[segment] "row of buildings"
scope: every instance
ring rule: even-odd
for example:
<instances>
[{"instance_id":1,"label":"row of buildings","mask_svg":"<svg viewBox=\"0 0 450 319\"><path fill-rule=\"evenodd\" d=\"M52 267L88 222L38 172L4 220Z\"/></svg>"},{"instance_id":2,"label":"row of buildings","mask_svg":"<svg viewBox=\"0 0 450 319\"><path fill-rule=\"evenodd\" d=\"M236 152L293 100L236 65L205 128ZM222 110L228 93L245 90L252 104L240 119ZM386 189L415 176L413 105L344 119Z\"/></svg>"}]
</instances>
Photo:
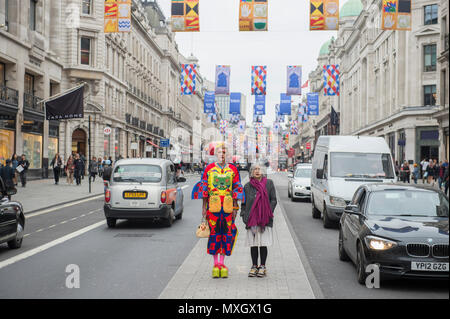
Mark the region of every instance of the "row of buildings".
<instances>
[{"instance_id":1,"label":"row of buildings","mask_svg":"<svg viewBox=\"0 0 450 319\"><path fill-rule=\"evenodd\" d=\"M341 7L339 32L336 38L332 38L321 47L317 61L317 68L309 74L310 92L319 92L320 116L311 117L309 122L300 124L300 135L290 141L290 146L296 150L297 159L303 158L308 160L312 152L306 149L306 143L310 143L313 150L316 139L321 135L355 135L378 136L385 138L396 161L420 162L423 158L449 159L449 71L448 67L449 39L448 2L444 0L422 0L412 1L412 31L385 31L381 29L381 0L349 0ZM323 96L323 65L338 64L340 69L340 96ZM331 117L331 106L339 115L339 124L334 126Z\"/></svg>"},{"instance_id":2,"label":"row of buildings","mask_svg":"<svg viewBox=\"0 0 450 319\"><path fill-rule=\"evenodd\" d=\"M197 93L192 96L180 96L180 63L199 63L194 56L184 57L179 51L175 40L157 1L132 0L132 27L130 33L104 33L104 0L0 0L0 161L4 161L14 153L26 155L30 162L31 175L46 176L50 160L59 152L65 160L72 152L81 153L88 157L152 157L165 158L169 156L170 148L160 147L160 140L171 138L171 143L177 143L182 159L186 162L198 161L191 152L192 148L200 150L205 139L201 134L210 126L203 112L203 93L214 85L202 77L198 66L197 83ZM52 121L45 120L42 100L71 88L82 82L86 83L85 88L84 119ZM89 147L89 117L91 122Z\"/></svg>"}]
</instances>

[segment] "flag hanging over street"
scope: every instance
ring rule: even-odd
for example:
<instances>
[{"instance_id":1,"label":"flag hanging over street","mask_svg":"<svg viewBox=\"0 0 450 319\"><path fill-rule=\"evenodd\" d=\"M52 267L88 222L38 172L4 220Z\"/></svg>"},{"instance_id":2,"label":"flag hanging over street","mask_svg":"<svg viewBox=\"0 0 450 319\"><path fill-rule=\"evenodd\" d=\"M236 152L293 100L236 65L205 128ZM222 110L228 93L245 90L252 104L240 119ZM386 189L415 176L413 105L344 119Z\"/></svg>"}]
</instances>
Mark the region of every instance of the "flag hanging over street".
<instances>
[{"instance_id":1,"label":"flag hanging over street","mask_svg":"<svg viewBox=\"0 0 450 319\"><path fill-rule=\"evenodd\" d=\"M230 94L230 66L226 65L217 65L216 68L215 89L215 93L218 94L226 94L226 95Z\"/></svg>"},{"instance_id":2,"label":"flag hanging over street","mask_svg":"<svg viewBox=\"0 0 450 319\"><path fill-rule=\"evenodd\" d=\"M266 95L266 84L267 70L267 66L252 66L252 84L251 88L252 92L252 95Z\"/></svg>"},{"instance_id":3,"label":"flag hanging over street","mask_svg":"<svg viewBox=\"0 0 450 319\"><path fill-rule=\"evenodd\" d=\"M195 94L196 84L196 65L194 64L181 64L181 73L180 77L181 83L181 95L191 95Z\"/></svg>"},{"instance_id":4,"label":"flag hanging over street","mask_svg":"<svg viewBox=\"0 0 450 319\"><path fill-rule=\"evenodd\" d=\"M382 0L382 24L381 29L386 30L411 30L411 0Z\"/></svg>"},{"instance_id":5,"label":"flag hanging over street","mask_svg":"<svg viewBox=\"0 0 450 319\"><path fill-rule=\"evenodd\" d=\"M323 67L324 89L324 95L329 96L335 96L335 95L339 96L339 65L324 65Z\"/></svg>"},{"instance_id":6,"label":"flag hanging over street","mask_svg":"<svg viewBox=\"0 0 450 319\"><path fill-rule=\"evenodd\" d=\"M274 122L273 127L273 129L274 133L278 134L280 130L280 124L278 122Z\"/></svg>"},{"instance_id":7,"label":"flag hanging over street","mask_svg":"<svg viewBox=\"0 0 450 319\"><path fill-rule=\"evenodd\" d=\"M231 93L230 96L230 102L229 109L229 113L233 115L240 115L241 111L240 112L241 100L241 93Z\"/></svg>"},{"instance_id":8,"label":"flag hanging over street","mask_svg":"<svg viewBox=\"0 0 450 319\"><path fill-rule=\"evenodd\" d=\"M339 116L338 114L333 107L332 105L331 107L330 122L331 124L336 126L339 125Z\"/></svg>"},{"instance_id":9,"label":"flag hanging over street","mask_svg":"<svg viewBox=\"0 0 450 319\"><path fill-rule=\"evenodd\" d=\"M257 95L255 96L254 113L256 115L265 115L265 110L266 96L264 95Z\"/></svg>"},{"instance_id":10,"label":"flag hanging over street","mask_svg":"<svg viewBox=\"0 0 450 319\"><path fill-rule=\"evenodd\" d=\"M49 100L45 102L46 114L46 120L58 120L65 119L84 118L84 85L73 88L64 94Z\"/></svg>"},{"instance_id":11,"label":"flag hanging over street","mask_svg":"<svg viewBox=\"0 0 450 319\"><path fill-rule=\"evenodd\" d=\"M204 113L215 113L215 92L210 91L212 92L206 91L204 97Z\"/></svg>"},{"instance_id":12,"label":"flag hanging over street","mask_svg":"<svg viewBox=\"0 0 450 319\"><path fill-rule=\"evenodd\" d=\"M319 94L317 93L308 93L307 96L308 114L308 115L317 116L319 115Z\"/></svg>"},{"instance_id":13,"label":"flag hanging over street","mask_svg":"<svg viewBox=\"0 0 450 319\"><path fill-rule=\"evenodd\" d=\"M171 16L172 32L196 32L200 31L199 16L199 0L172 0L171 7Z\"/></svg>"},{"instance_id":14,"label":"flag hanging over street","mask_svg":"<svg viewBox=\"0 0 450 319\"><path fill-rule=\"evenodd\" d=\"M230 123L233 124L238 124L238 123L240 119L240 114L231 114L230 117Z\"/></svg>"},{"instance_id":15,"label":"flag hanging over street","mask_svg":"<svg viewBox=\"0 0 450 319\"><path fill-rule=\"evenodd\" d=\"M339 30L339 0L310 0L310 30Z\"/></svg>"},{"instance_id":16,"label":"flag hanging over street","mask_svg":"<svg viewBox=\"0 0 450 319\"><path fill-rule=\"evenodd\" d=\"M301 88L307 88L309 84L309 78L302 86Z\"/></svg>"},{"instance_id":17,"label":"flag hanging over street","mask_svg":"<svg viewBox=\"0 0 450 319\"><path fill-rule=\"evenodd\" d=\"M280 110L279 114L282 115L291 115L291 96L288 95L284 93L281 93L280 96Z\"/></svg>"},{"instance_id":18,"label":"flag hanging over street","mask_svg":"<svg viewBox=\"0 0 450 319\"><path fill-rule=\"evenodd\" d=\"M238 127L239 133L244 133L246 128L246 121L244 120L240 120L242 121L239 121Z\"/></svg>"},{"instance_id":19,"label":"flag hanging over street","mask_svg":"<svg viewBox=\"0 0 450 319\"><path fill-rule=\"evenodd\" d=\"M104 3L104 33L131 32L131 0L106 0Z\"/></svg>"},{"instance_id":20,"label":"flag hanging over street","mask_svg":"<svg viewBox=\"0 0 450 319\"><path fill-rule=\"evenodd\" d=\"M239 31L268 31L268 0L240 0L239 15Z\"/></svg>"},{"instance_id":21,"label":"flag hanging over street","mask_svg":"<svg viewBox=\"0 0 450 319\"><path fill-rule=\"evenodd\" d=\"M228 128L228 121L226 120L221 120L220 123L220 127L219 125L220 131L220 133L223 135L225 135Z\"/></svg>"},{"instance_id":22,"label":"flag hanging over street","mask_svg":"<svg viewBox=\"0 0 450 319\"><path fill-rule=\"evenodd\" d=\"M287 95L301 95L301 91L302 71L302 67L300 66L287 66L287 89L286 91Z\"/></svg>"},{"instance_id":23,"label":"flag hanging over street","mask_svg":"<svg viewBox=\"0 0 450 319\"><path fill-rule=\"evenodd\" d=\"M208 122L211 123L217 123L217 114L215 113L208 113Z\"/></svg>"},{"instance_id":24,"label":"flag hanging over street","mask_svg":"<svg viewBox=\"0 0 450 319\"><path fill-rule=\"evenodd\" d=\"M291 121L290 130L290 134L293 135L298 135L298 122L297 120L293 120Z\"/></svg>"}]
</instances>

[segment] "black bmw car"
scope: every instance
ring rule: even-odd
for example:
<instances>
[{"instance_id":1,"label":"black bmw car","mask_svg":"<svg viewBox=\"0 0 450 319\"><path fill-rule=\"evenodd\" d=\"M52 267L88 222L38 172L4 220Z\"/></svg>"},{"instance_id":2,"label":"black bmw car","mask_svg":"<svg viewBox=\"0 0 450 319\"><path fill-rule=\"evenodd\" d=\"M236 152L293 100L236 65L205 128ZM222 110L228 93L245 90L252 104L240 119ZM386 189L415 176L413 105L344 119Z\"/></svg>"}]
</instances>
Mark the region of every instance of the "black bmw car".
<instances>
[{"instance_id":1,"label":"black bmw car","mask_svg":"<svg viewBox=\"0 0 450 319\"><path fill-rule=\"evenodd\" d=\"M432 188L399 184L368 184L360 186L355 193L351 203L345 210L340 220L339 239L339 258L343 261L351 260L356 264L358 281L363 285L367 279L366 266L375 264L379 267L381 279L396 277L421 278L432 278L449 279L449 201L443 192Z\"/></svg>"},{"instance_id":2,"label":"black bmw car","mask_svg":"<svg viewBox=\"0 0 450 319\"><path fill-rule=\"evenodd\" d=\"M7 189L0 176L0 244L7 243L10 249L21 248L24 232L25 222L25 218L22 205L19 203L8 199L9 196L16 194L15 188L8 188Z\"/></svg>"}]
</instances>

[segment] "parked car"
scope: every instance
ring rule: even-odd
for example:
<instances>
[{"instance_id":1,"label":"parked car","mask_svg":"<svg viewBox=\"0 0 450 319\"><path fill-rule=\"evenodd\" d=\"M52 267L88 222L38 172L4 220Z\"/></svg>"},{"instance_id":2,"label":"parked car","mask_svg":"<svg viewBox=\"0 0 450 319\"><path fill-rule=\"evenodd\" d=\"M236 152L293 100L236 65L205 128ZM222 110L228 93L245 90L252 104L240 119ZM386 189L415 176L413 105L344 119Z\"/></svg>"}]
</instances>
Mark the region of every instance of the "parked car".
<instances>
[{"instance_id":1,"label":"parked car","mask_svg":"<svg viewBox=\"0 0 450 319\"><path fill-rule=\"evenodd\" d=\"M297 164L294 173L290 173L288 176L288 196L293 202L297 199L311 199L311 180L312 164Z\"/></svg>"},{"instance_id":2,"label":"parked car","mask_svg":"<svg viewBox=\"0 0 450 319\"><path fill-rule=\"evenodd\" d=\"M0 176L0 244L6 243L12 249L16 249L21 247L23 239L25 224L25 218L23 208L21 203L7 199L8 197L16 194L16 188L7 188Z\"/></svg>"},{"instance_id":3,"label":"parked car","mask_svg":"<svg viewBox=\"0 0 450 319\"><path fill-rule=\"evenodd\" d=\"M418 186L407 186L400 184L393 185L378 183L364 185L358 188L354 195L351 204L347 206L340 220L339 237L339 258L344 261L351 260L356 265L358 282L364 284L367 276L366 267L371 264L377 264L380 270L381 279L395 277L430 278L449 279L449 200L442 191L430 187Z\"/></svg>"},{"instance_id":4,"label":"parked car","mask_svg":"<svg viewBox=\"0 0 450 319\"><path fill-rule=\"evenodd\" d=\"M184 195L182 190L178 183L187 181L184 177L177 177L175 165L171 161L162 159L152 159L144 158L142 159L126 159L120 160L115 163L108 187L105 192L105 198L104 211L108 227L115 227L117 219L147 219L162 220L166 226L170 227L175 219L182 219Z\"/></svg>"},{"instance_id":5,"label":"parked car","mask_svg":"<svg viewBox=\"0 0 450 319\"><path fill-rule=\"evenodd\" d=\"M320 136L316 144L312 166L311 197L313 218L323 218L323 224L325 228L330 228L338 225L339 220L345 208L350 202L355 191L360 185L373 182L394 183L396 179L394 165L389 147L384 139L380 137L336 136Z\"/></svg>"}]
</instances>

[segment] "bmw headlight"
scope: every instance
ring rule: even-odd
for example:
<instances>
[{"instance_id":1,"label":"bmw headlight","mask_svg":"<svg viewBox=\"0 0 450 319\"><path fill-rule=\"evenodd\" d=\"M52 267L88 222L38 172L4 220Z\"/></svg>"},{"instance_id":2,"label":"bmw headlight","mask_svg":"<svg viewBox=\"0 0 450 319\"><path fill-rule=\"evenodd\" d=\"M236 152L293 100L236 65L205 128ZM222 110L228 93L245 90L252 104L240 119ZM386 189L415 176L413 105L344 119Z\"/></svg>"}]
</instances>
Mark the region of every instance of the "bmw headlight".
<instances>
[{"instance_id":1,"label":"bmw headlight","mask_svg":"<svg viewBox=\"0 0 450 319\"><path fill-rule=\"evenodd\" d=\"M387 250L397 246L397 243L393 241L378 237L374 236L365 236L365 241L368 247L373 250L379 250L377 251L383 250Z\"/></svg>"},{"instance_id":2,"label":"bmw headlight","mask_svg":"<svg viewBox=\"0 0 450 319\"><path fill-rule=\"evenodd\" d=\"M301 185L297 185L296 183L295 188L300 189L305 189L305 187Z\"/></svg>"},{"instance_id":3,"label":"bmw headlight","mask_svg":"<svg viewBox=\"0 0 450 319\"><path fill-rule=\"evenodd\" d=\"M330 203L334 206L341 207L345 207L347 206L346 201L342 198L331 196L330 197Z\"/></svg>"}]
</instances>

